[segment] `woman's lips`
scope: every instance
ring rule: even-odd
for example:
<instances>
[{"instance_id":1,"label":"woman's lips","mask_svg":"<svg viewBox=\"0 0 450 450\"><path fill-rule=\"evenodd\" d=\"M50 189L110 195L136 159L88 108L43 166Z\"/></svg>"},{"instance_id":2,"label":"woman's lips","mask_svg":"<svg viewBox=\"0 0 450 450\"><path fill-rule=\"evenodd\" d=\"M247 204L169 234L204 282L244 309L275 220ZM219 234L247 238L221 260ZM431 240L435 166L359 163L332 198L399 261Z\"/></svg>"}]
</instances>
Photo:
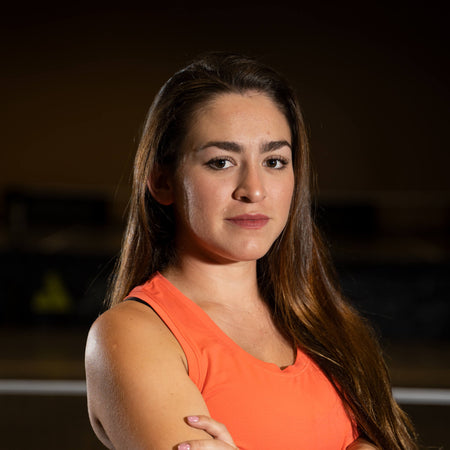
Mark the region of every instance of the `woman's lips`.
<instances>
[{"instance_id":1,"label":"woman's lips","mask_svg":"<svg viewBox=\"0 0 450 450\"><path fill-rule=\"evenodd\" d=\"M250 229L259 229L265 226L269 220L269 217L261 214L245 214L232 217L227 219L227 220L243 228Z\"/></svg>"}]
</instances>

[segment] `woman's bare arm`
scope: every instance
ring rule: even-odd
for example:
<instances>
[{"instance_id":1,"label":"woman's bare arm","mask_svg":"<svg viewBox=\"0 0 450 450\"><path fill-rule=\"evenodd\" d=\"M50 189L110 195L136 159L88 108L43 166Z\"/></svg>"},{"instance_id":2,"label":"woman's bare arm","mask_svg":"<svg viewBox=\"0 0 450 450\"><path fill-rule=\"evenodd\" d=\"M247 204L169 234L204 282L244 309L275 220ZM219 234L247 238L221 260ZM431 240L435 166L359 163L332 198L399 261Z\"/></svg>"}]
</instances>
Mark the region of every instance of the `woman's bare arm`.
<instances>
[{"instance_id":1,"label":"woman's bare arm","mask_svg":"<svg viewBox=\"0 0 450 450\"><path fill-rule=\"evenodd\" d=\"M139 303L130 301L122 303L100 316L93 325L89 334L86 349L86 371L88 394L88 406L91 423L98 437L106 446L117 450L141 448L162 449L172 449L182 442L197 440L214 439L207 432L188 426L185 417L192 415L210 415L199 391L187 374L187 363L182 349L172 334L157 315L150 309Z\"/></svg>"},{"instance_id":2,"label":"woman's bare arm","mask_svg":"<svg viewBox=\"0 0 450 450\"><path fill-rule=\"evenodd\" d=\"M358 438L358 439L348 446L347 446L346 450L380 450L375 445L361 438Z\"/></svg>"}]
</instances>

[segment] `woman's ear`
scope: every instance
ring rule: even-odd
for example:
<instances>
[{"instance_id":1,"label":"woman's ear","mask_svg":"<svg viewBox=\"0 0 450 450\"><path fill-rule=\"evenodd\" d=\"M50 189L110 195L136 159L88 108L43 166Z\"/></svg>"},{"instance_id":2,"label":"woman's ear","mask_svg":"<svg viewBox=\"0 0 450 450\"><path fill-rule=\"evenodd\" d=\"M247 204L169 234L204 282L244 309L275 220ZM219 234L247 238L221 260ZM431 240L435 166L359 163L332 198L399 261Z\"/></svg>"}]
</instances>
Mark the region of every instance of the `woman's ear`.
<instances>
[{"instance_id":1,"label":"woman's ear","mask_svg":"<svg viewBox=\"0 0 450 450\"><path fill-rule=\"evenodd\" d=\"M172 204L174 200L173 195L173 184L172 177L167 170L162 170L158 168L155 168L150 176L147 181L147 186L151 194L155 200L159 203L163 205L168 205Z\"/></svg>"}]
</instances>

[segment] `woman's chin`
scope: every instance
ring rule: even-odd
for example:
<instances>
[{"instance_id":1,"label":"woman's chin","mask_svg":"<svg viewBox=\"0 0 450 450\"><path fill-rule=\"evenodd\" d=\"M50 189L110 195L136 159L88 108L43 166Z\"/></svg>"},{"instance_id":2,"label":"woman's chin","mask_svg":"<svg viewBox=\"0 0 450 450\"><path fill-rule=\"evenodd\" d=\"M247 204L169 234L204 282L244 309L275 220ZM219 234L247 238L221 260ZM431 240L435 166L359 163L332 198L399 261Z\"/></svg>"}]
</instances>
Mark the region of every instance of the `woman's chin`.
<instances>
[{"instance_id":1,"label":"woman's chin","mask_svg":"<svg viewBox=\"0 0 450 450\"><path fill-rule=\"evenodd\" d=\"M222 257L226 260L233 262L247 262L256 261L264 256L268 251L271 247L257 248L248 248L242 247L233 251L227 251L222 253Z\"/></svg>"},{"instance_id":2,"label":"woman's chin","mask_svg":"<svg viewBox=\"0 0 450 450\"><path fill-rule=\"evenodd\" d=\"M235 241L230 244L229 242L203 242L202 245L192 245L193 241L179 247L179 257L183 258L196 259L207 263L218 264L226 264L240 262L247 262L256 261L266 255L272 244L265 240L264 242L253 240L245 240Z\"/></svg>"}]
</instances>

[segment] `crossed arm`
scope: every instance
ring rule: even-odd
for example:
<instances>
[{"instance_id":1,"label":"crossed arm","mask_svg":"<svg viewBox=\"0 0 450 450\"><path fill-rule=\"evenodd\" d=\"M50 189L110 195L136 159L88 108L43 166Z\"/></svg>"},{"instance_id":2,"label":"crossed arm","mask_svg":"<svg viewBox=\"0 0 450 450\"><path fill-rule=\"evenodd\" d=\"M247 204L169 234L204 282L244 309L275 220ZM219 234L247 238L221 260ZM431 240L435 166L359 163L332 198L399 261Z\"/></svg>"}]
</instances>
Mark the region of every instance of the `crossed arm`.
<instances>
[{"instance_id":1,"label":"crossed arm","mask_svg":"<svg viewBox=\"0 0 450 450\"><path fill-rule=\"evenodd\" d=\"M106 447L113 449L135 449L139 448L185 450L231 450L237 448L225 426L211 419L206 405L196 386L188 376L187 363L183 350L170 331L154 312L137 302L123 302L100 316L90 329L86 349L86 372L89 416L94 431ZM357 439L347 450L367 450L377 448Z\"/></svg>"},{"instance_id":2,"label":"crossed arm","mask_svg":"<svg viewBox=\"0 0 450 450\"><path fill-rule=\"evenodd\" d=\"M210 434L214 439L213 441L209 440L205 441L201 440L186 442L182 443L178 446L178 450L226 450L237 449L228 431L224 425L214 420L207 416L191 416L187 418L187 422L193 427L204 430ZM348 446L346 450L376 450L378 448L363 439L359 438L350 445Z\"/></svg>"}]
</instances>

